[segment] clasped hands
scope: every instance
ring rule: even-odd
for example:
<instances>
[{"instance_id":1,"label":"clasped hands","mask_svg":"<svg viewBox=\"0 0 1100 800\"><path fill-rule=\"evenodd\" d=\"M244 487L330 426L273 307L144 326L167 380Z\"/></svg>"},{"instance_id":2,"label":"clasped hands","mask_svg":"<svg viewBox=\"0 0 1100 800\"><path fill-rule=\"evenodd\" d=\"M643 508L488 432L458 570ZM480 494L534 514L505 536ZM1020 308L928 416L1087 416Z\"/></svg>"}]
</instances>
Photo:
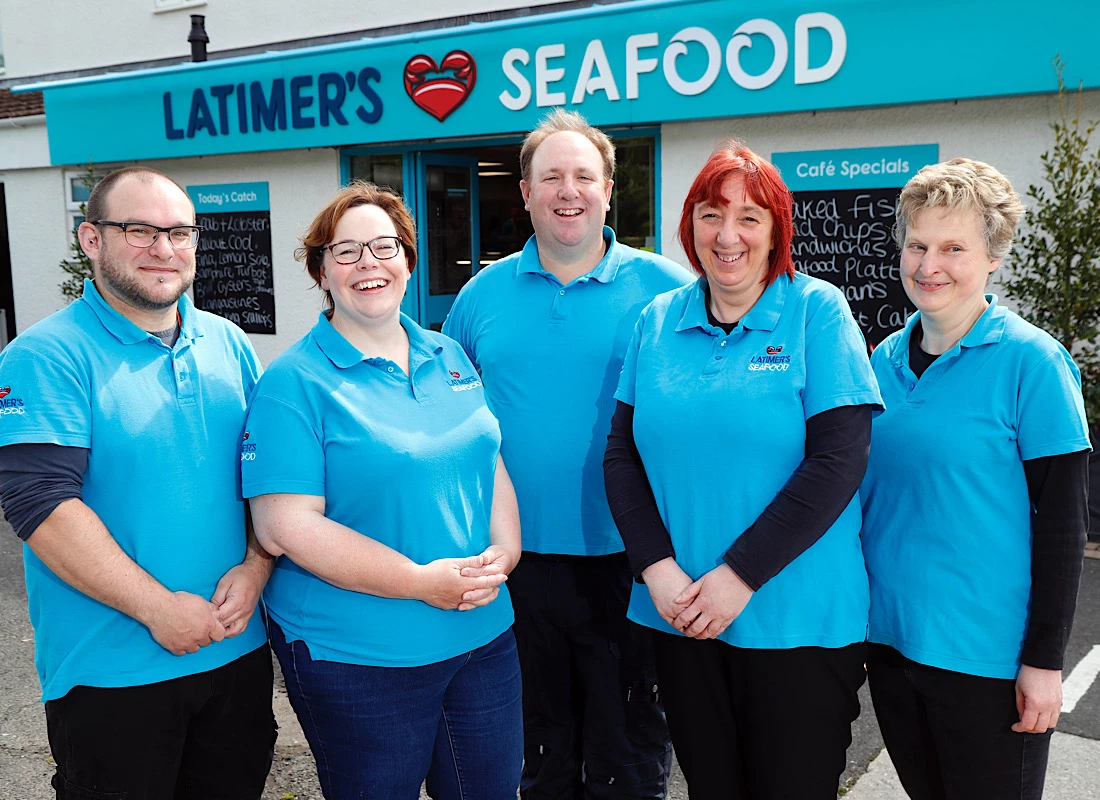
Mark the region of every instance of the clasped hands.
<instances>
[{"instance_id":1,"label":"clasped hands","mask_svg":"<svg viewBox=\"0 0 1100 800\"><path fill-rule=\"evenodd\" d=\"M716 638L739 616L751 598L753 591L724 562L694 582L671 557L647 567L642 575L658 613L673 627L687 636L700 640Z\"/></svg>"},{"instance_id":2,"label":"clasped hands","mask_svg":"<svg viewBox=\"0 0 1100 800\"><path fill-rule=\"evenodd\" d=\"M500 585L506 581L508 574L518 561L518 557L499 545L491 545L480 554L462 558L446 558L433 561L420 567L423 589L415 593L417 597L435 607L447 610L467 611L487 605L498 597Z\"/></svg>"}]
</instances>

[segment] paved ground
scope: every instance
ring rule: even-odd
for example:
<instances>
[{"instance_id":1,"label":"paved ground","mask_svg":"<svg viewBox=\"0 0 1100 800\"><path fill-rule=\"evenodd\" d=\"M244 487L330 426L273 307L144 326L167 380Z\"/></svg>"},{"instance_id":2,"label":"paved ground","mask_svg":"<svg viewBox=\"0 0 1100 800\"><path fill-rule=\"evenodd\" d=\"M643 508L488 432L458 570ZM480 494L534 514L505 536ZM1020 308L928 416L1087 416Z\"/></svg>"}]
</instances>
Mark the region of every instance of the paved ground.
<instances>
[{"instance_id":1,"label":"paved ground","mask_svg":"<svg viewBox=\"0 0 1100 800\"><path fill-rule=\"evenodd\" d=\"M0 687L0 797L21 800L53 800L49 784L52 769L33 658L33 634L27 618L20 543L0 517ZM1064 714L1053 744L1046 794L1047 800L1083 800L1100 797L1100 689L1091 681L1100 665L1100 560L1087 559L1076 623L1068 654L1067 698L1073 681L1079 686L1074 710ZM857 800L904 800L905 796L883 746L865 688L860 694L864 711L853 730L853 742L839 792ZM274 766L263 800L321 800L312 759L280 683L273 698L281 729ZM670 788L670 800L688 800L685 784L677 771Z\"/></svg>"}]
</instances>

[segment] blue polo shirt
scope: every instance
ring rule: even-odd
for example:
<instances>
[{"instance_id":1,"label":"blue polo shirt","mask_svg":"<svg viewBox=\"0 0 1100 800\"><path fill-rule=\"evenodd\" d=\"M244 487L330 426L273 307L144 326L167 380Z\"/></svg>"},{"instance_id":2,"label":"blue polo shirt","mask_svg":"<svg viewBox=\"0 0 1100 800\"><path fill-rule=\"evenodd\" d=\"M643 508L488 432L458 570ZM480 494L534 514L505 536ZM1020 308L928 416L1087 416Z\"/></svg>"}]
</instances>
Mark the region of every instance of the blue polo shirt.
<instances>
[{"instance_id":1,"label":"blue polo shirt","mask_svg":"<svg viewBox=\"0 0 1100 800\"><path fill-rule=\"evenodd\" d=\"M861 492L864 514L863 543L871 585L870 640L893 646L910 659L931 666L984 677L1015 679L1027 630L1031 583L1031 507L1022 461L1085 450L1090 447L1077 367L1058 341L997 303L996 296L986 295L991 304L963 339L942 355L918 379L908 365L909 340L920 313L876 348L871 359L888 409L874 421L870 461Z\"/></svg>"},{"instance_id":2,"label":"blue polo shirt","mask_svg":"<svg viewBox=\"0 0 1100 800\"><path fill-rule=\"evenodd\" d=\"M237 454L247 401L261 370L246 334L224 319L195 309L186 295L179 300L180 334L174 348L136 326L108 305L89 280L81 299L28 329L0 353L0 446L22 443L47 443L90 450L82 500L98 515L124 552L168 589L212 597L219 579L245 557L244 505L239 490ZM266 636L256 616L241 635L178 657L161 647L142 624L63 583L26 545L24 558L30 618L35 630L36 662L45 701L62 697L74 686L119 687L142 685L218 668L264 644Z\"/></svg>"},{"instance_id":3,"label":"blue polo shirt","mask_svg":"<svg viewBox=\"0 0 1100 800\"><path fill-rule=\"evenodd\" d=\"M634 435L663 520L671 536L678 564L695 580L716 567L733 541L754 523L805 458L806 419L835 407L854 405L882 406L861 334L840 291L824 281L800 274L775 280L729 335L707 322L704 280L658 297L640 315L615 397L635 407ZM740 616L718 638L730 644L749 648L840 647L865 639L868 607L868 583L859 542L860 510L856 497L820 539L756 592ZM670 633L678 633L659 616L644 585L637 584L632 591L628 617L641 624Z\"/></svg>"},{"instance_id":4,"label":"blue polo shirt","mask_svg":"<svg viewBox=\"0 0 1100 800\"><path fill-rule=\"evenodd\" d=\"M656 295L692 281L691 273L668 259L618 244L611 229L604 227L606 255L593 270L565 285L541 266L535 236L520 251L480 271L461 291L442 330L459 341L481 374L503 434L503 455L518 497L525 551L600 556L624 550L607 505L602 464L615 403L613 393L634 324L642 308Z\"/></svg>"},{"instance_id":5,"label":"blue polo shirt","mask_svg":"<svg viewBox=\"0 0 1100 800\"><path fill-rule=\"evenodd\" d=\"M250 405L241 456L244 494L249 497L276 492L325 497L326 517L398 551L420 565L437 559L478 555L490 545L490 516L500 440L499 426L486 404L481 380L460 347L446 336L422 329L404 315L400 318L409 338L410 377L386 358L365 358L322 314L311 332L275 360L265 374ZM308 572L285 555L279 558L265 592L266 608L290 641L304 640L313 659L377 666L419 666L444 660L487 644L510 627L514 618L506 586L489 606L461 612L441 610L418 600L392 599L339 588Z\"/></svg>"}]
</instances>

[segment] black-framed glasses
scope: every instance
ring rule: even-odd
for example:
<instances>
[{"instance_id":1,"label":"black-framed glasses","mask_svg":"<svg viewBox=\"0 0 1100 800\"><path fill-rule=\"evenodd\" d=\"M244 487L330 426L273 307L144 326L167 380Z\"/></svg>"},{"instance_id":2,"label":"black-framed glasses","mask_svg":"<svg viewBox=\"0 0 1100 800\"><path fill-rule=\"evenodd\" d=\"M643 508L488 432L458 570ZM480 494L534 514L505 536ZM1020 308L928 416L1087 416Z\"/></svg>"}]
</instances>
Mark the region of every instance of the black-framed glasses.
<instances>
[{"instance_id":1,"label":"black-framed glasses","mask_svg":"<svg viewBox=\"0 0 1100 800\"><path fill-rule=\"evenodd\" d=\"M356 264L361 258L366 247L376 259L383 260L390 259L398 255L402 248L400 237L392 236L380 236L368 242L350 241L341 241L325 247L331 254L336 263L344 265Z\"/></svg>"},{"instance_id":2,"label":"black-framed glasses","mask_svg":"<svg viewBox=\"0 0 1100 800\"><path fill-rule=\"evenodd\" d=\"M98 220L91 224L115 227L122 229L127 244L141 248L149 247L154 244L161 233L167 234L167 239L172 248L182 250L194 249L197 245L202 226L184 226L160 227L141 222L118 222L106 220Z\"/></svg>"}]
</instances>

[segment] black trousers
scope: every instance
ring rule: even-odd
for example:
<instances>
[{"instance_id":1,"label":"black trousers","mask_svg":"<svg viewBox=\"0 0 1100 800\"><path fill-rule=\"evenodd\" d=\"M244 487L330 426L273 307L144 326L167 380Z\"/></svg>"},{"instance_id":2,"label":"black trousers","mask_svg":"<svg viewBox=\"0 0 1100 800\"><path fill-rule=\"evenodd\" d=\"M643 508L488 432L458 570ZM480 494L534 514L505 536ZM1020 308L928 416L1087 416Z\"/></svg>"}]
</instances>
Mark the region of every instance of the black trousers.
<instances>
[{"instance_id":1,"label":"black trousers","mask_svg":"<svg viewBox=\"0 0 1100 800\"><path fill-rule=\"evenodd\" d=\"M605 798L665 798L672 753L663 713L649 638L645 629L625 619L632 577L624 554L589 557L525 553L507 581L515 613L515 632L522 674L525 748L521 795L526 800L593 800Z\"/></svg>"},{"instance_id":2,"label":"black trousers","mask_svg":"<svg viewBox=\"0 0 1100 800\"><path fill-rule=\"evenodd\" d=\"M918 664L888 645L870 644L868 654L868 672L873 703L883 737L905 791L915 800L1038 800L1042 797L1052 730L1043 734L1015 733L1010 726L1019 720L1015 697L1015 680L975 676Z\"/></svg>"},{"instance_id":3,"label":"black trousers","mask_svg":"<svg viewBox=\"0 0 1100 800\"><path fill-rule=\"evenodd\" d=\"M784 650L736 648L718 640L697 640L652 630L657 667L676 756L686 778L691 800L835 800L851 737L851 724L861 713L857 693L865 679L863 643L838 648L803 647Z\"/></svg>"},{"instance_id":4,"label":"black trousers","mask_svg":"<svg viewBox=\"0 0 1100 800\"><path fill-rule=\"evenodd\" d=\"M272 761L276 727L271 705L273 672L270 649L265 645L218 669L152 684L123 688L74 687L64 697L45 703L48 737L57 769L52 781L58 800L250 800L261 796Z\"/></svg>"}]
</instances>

